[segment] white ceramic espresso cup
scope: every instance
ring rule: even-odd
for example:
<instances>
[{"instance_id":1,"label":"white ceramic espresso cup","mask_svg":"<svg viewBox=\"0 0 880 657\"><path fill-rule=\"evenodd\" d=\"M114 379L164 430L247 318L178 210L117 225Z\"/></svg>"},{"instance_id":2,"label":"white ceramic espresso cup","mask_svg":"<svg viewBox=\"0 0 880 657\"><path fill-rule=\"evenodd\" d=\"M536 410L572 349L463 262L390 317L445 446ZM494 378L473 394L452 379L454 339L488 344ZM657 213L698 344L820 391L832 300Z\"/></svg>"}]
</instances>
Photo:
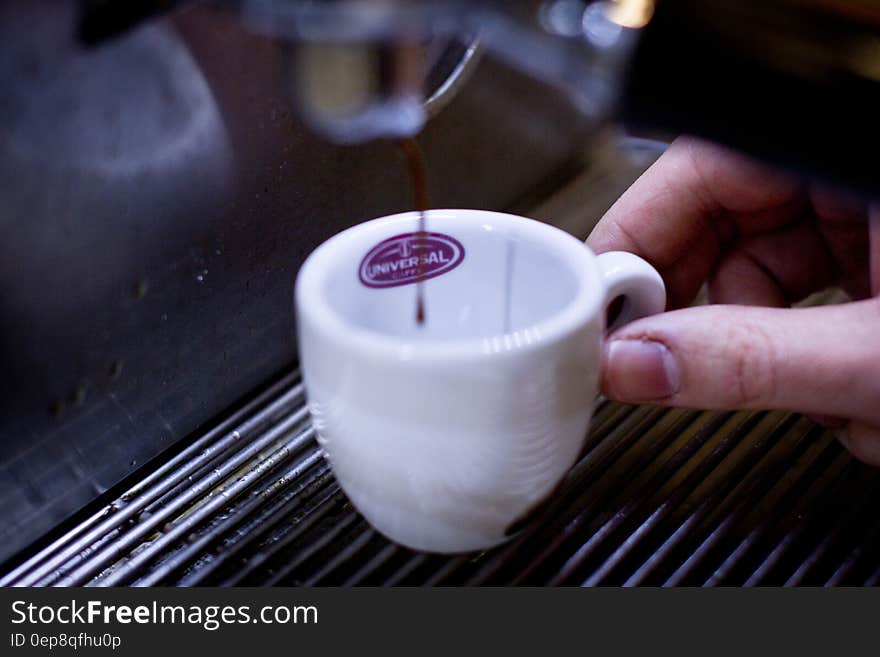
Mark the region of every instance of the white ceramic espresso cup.
<instances>
[{"instance_id":1,"label":"white ceramic espresso cup","mask_svg":"<svg viewBox=\"0 0 880 657\"><path fill-rule=\"evenodd\" d=\"M419 239L417 212L371 220L339 233L317 248L307 259L297 277L295 295L301 368L313 421L337 479L353 504L379 531L395 542L420 550L447 553L485 549L508 539L509 528L548 496L571 468L585 439L597 392L601 346L606 330L606 309L621 294L625 299L618 324L665 309L663 279L647 262L630 253L616 252L595 256L584 243L558 228L523 217L478 210L436 210L428 213L426 238ZM427 322L416 324L416 278L423 278Z\"/></svg>"}]
</instances>

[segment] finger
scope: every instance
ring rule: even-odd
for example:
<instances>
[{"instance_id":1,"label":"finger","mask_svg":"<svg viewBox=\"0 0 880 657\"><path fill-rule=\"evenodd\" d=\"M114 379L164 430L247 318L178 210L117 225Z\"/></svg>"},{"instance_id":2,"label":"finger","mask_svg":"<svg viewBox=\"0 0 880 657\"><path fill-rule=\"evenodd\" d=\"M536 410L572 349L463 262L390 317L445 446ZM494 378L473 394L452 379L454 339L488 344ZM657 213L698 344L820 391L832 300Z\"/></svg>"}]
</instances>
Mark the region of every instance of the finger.
<instances>
[{"instance_id":1,"label":"finger","mask_svg":"<svg viewBox=\"0 0 880 657\"><path fill-rule=\"evenodd\" d=\"M711 304L736 304L782 308L790 305L783 286L772 271L746 249L737 249L722 258L708 284L708 297Z\"/></svg>"},{"instance_id":2,"label":"finger","mask_svg":"<svg viewBox=\"0 0 880 657\"><path fill-rule=\"evenodd\" d=\"M784 225L794 217L793 200L800 196L800 185L796 179L767 168L730 151L689 138L676 141L620 198L597 225L586 242L594 251L627 250L642 256L661 271L667 284L671 308L688 304L707 277L719 254L721 241L732 236L732 230L744 230L748 233ZM735 226L717 220L720 215L736 216ZM749 225L749 217L754 219L754 227Z\"/></svg>"},{"instance_id":3,"label":"finger","mask_svg":"<svg viewBox=\"0 0 880 657\"><path fill-rule=\"evenodd\" d=\"M851 418L869 423L880 423L880 330L880 300L874 299L855 303L802 309L775 309L734 306L710 306L676 311L636 321L616 331L605 344L603 360L603 389L606 395L617 400L703 408L769 408Z\"/></svg>"},{"instance_id":4,"label":"finger","mask_svg":"<svg viewBox=\"0 0 880 657\"><path fill-rule=\"evenodd\" d=\"M835 432L844 446L863 462L880 467L880 423L850 422L847 426L839 429ZM869 211L870 276L872 294L880 294L880 205L873 205Z\"/></svg>"},{"instance_id":5,"label":"finger","mask_svg":"<svg viewBox=\"0 0 880 657\"><path fill-rule=\"evenodd\" d=\"M849 422L844 418L834 416L830 416L813 414L806 414L810 419L826 428L836 430L841 429L847 426Z\"/></svg>"},{"instance_id":6,"label":"finger","mask_svg":"<svg viewBox=\"0 0 880 657\"><path fill-rule=\"evenodd\" d=\"M813 183L808 192L810 202L816 216L826 223L835 225L844 224L863 224L867 214L868 204L864 197L842 189L828 186L822 183Z\"/></svg>"},{"instance_id":7,"label":"finger","mask_svg":"<svg viewBox=\"0 0 880 657\"><path fill-rule=\"evenodd\" d=\"M836 267L814 222L803 221L759 236L748 238L723 255L709 281L710 302L721 303L785 307L835 283L838 277Z\"/></svg>"},{"instance_id":8,"label":"finger","mask_svg":"<svg viewBox=\"0 0 880 657\"><path fill-rule=\"evenodd\" d=\"M819 184L814 184L810 190L809 195L814 214L818 221L818 229L838 271L838 285L848 292L852 299L862 299L872 296L869 275L869 257L867 233L868 227L868 204L864 198Z\"/></svg>"},{"instance_id":9,"label":"finger","mask_svg":"<svg viewBox=\"0 0 880 657\"><path fill-rule=\"evenodd\" d=\"M860 460L871 465L880 466L880 428L862 422L852 422L843 428L836 430L835 434L843 445L855 456Z\"/></svg>"}]
</instances>

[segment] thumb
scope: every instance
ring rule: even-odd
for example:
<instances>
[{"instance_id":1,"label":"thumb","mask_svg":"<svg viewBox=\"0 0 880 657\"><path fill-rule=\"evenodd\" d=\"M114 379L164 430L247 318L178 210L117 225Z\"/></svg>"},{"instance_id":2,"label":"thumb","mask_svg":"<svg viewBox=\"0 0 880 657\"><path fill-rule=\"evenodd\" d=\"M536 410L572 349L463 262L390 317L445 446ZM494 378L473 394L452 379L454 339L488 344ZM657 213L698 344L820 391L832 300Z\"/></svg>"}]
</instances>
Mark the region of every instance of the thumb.
<instances>
[{"instance_id":1,"label":"thumb","mask_svg":"<svg viewBox=\"0 0 880 657\"><path fill-rule=\"evenodd\" d=\"M602 389L608 397L627 402L647 402L684 407L738 409L776 409L847 418L880 427L880 299L831 306L795 309L777 309L734 306L708 306L674 311L633 322L614 332L604 344Z\"/></svg>"}]
</instances>

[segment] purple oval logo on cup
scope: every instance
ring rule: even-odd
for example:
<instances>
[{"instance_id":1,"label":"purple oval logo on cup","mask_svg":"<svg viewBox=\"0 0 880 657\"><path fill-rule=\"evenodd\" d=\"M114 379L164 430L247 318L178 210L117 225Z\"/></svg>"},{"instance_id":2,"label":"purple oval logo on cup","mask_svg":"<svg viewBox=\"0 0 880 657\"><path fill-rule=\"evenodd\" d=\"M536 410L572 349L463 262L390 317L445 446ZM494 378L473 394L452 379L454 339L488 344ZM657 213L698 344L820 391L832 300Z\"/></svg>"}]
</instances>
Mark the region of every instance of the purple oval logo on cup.
<instances>
[{"instance_id":1,"label":"purple oval logo on cup","mask_svg":"<svg viewBox=\"0 0 880 657\"><path fill-rule=\"evenodd\" d=\"M375 245L365 256L361 262L359 270L360 281L367 287L380 288L400 286L440 276L457 267L463 261L465 253L463 245L451 236L434 232L411 232L391 237Z\"/></svg>"}]
</instances>

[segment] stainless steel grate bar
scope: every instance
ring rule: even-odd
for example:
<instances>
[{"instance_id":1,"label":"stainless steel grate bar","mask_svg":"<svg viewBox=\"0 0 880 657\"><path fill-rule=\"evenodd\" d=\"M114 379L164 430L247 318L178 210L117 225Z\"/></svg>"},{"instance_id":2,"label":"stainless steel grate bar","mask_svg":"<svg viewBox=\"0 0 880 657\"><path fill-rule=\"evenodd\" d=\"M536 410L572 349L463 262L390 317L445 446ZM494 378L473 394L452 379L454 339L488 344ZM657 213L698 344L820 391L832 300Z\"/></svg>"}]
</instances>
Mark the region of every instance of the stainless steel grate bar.
<instances>
[{"instance_id":1,"label":"stainless steel grate bar","mask_svg":"<svg viewBox=\"0 0 880 657\"><path fill-rule=\"evenodd\" d=\"M748 416L703 459L668 496L636 529L621 545L610 554L582 584L584 586L593 586L603 581L647 534L656 528L667 517L682 504L685 500L740 443L745 440L746 436L760 421L760 415Z\"/></svg>"},{"instance_id":2,"label":"stainless steel grate bar","mask_svg":"<svg viewBox=\"0 0 880 657\"><path fill-rule=\"evenodd\" d=\"M778 481L774 479L758 493L760 498L742 497L729 513L716 521L714 527L706 536L686 557L682 562L668 577L663 583L664 586L678 586L687 581L693 581L696 572L709 558L716 549L722 549L725 541L731 540L734 529L744 524L745 520L761 500L770 495L773 488L778 486ZM809 467L817 462L828 445L817 441L806 450L797 461L801 466L794 481L808 480ZM818 433L813 429L805 433Z\"/></svg>"},{"instance_id":3,"label":"stainless steel grate bar","mask_svg":"<svg viewBox=\"0 0 880 657\"><path fill-rule=\"evenodd\" d=\"M103 586L117 586L127 581L144 568L214 515L256 486L280 466L302 450L314 437L314 429L310 426L300 433L294 435L268 457L260 461L258 465L241 476L218 495L214 496L206 503L196 508L159 537L153 540L147 548L140 551L133 557L126 560L123 564L97 583ZM302 458L289 470L281 475L269 488L277 487L290 480L296 478L314 464L320 455ZM263 502L258 496L250 502Z\"/></svg>"},{"instance_id":4,"label":"stainless steel grate bar","mask_svg":"<svg viewBox=\"0 0 880 657\"><path fill-rule=\"evenodd\" d=\"M317 467L315 473L295 488L284 493L279 500L283 505L293 500L299 501L297 497L305 487L327 473L329 469L324 462L323 455L317 450L308 454L287 471L269 488L254 496L217 526L206 532L169 558L164 560L152 571L138 581L138 586L152 586L170 580L175 573L184 569L187 565L196 561L202 552L236 527L246 524L249 518L258 515L260 508L264 506L275 491L285 487L287 483L296 480L302 473L311 470L315 465L324 464L324 467Z\"/></svg>"},{"instance_id":5,"label":"stainless steel grate bar","mask_svg":"<svg viewBox=\"0 0 880 657\"><path fill-rule=\"evenodd\" d=\"M804 516L789 530L769 553L760 565L744 582L743 586L757 586L766 580L774 569L783 561L785 556L807 532L810 528L810 517ZM855 463L849 463L844 469L841 474L826 491L828 495L834 496L842 492L846 485L848 477L856 472ZM790 586L795 584L791 578L798 579L803 576L815 561L808 555L791 576L783 585ZM830 533L822 540L817 547L818 552L814 552L816 559L821 555L821 548L828 546L832 538L845 526L841 524L833 528ZM848 519L854 518L855 514L850 513Z\"/></svg>"},{"instance_id":6,"label":"stainless steel grate bar","mask_svg":"<svg viewBox=\"0 0 880 657\"><path fill-rule=\"evenodd\" d=\"M313 476L300 483L277 502L267 509L265 515L256 517L253 521L249 521L241 531L244 535L233 541L231 546L225 546L206 563L186 574L177 584L181 586L192 586L203 585L211 581L217 571L228 566L234 558L248 559L248 549L253 553L258 553L261 542L265 542L278 527L296 517L297 512L304 508L308 509L309 502L316 496L322 500L321 492L329 499L340 496L339 490L326 464Z\"/></svg>"},{"instance_id":7,"label":"stainless steel grate bar","mask_svg":"<svg viewBox=\"0 0 880 657\"><path fill-rule=\"evenodd\" d=\"M96 554L90 555L89 559L70 573L64 576L60 583L61 586L80 585L93 576L102 568L125 556L126 551L154 530L159 528L198 498L212 490L225 479L273 444L277 440L303 422L308 412L303 408L295 412L248 445L233 457L197 481L171 503L150 516L123 535L119 540Z\"/></svg>"},{"instance_id":8,"label":"stainless steel grate bar","mask_svg":"<svg viewBox=\"0 0 880 657\"><path fill-rule=\"evenodd\" d=\"M14 567L0 579L4 584L169 585L355 585L604 584L733 584L877 583L880 578L880 523L869 510L880 485L880 474L853 461L828 434L804 418L782 413L718 413L624 406L601 399L578 461L548 505L533 515L514 539L486 553L452 556L421 554L387 541L350 507L313 437L298 375L288 375L115 498L109 499L76 527Z\"/></svg>"},{"instance_id":9,"label":"stainless steel grate bar","mask_svg":"<svg viewBox=\"0 0 880 657\"><path fill-rule=\"evenodd\" d=\"M878 549L878 543L880 543L880 519L878 519L870 529L861 543L852 548L840 565L825 583L825 586L832 587L841 585L845 582L851 581L857 566L864 557L872 553L880 552Z\"/></svg>"},{"instance_id":10,"label":"stainless steel grate bar","mask_svg":"<svg viewBox=\"0 0 880 657\"><path fill-rule=\"evenodd\" d=\"M637 568L623 584L625 586L637 586L645 583L661 564L669 560L674 551L682 548L682 543L686 540L692 541L703 532L711 515L721 509L727 499L734 497L739 489L744 502L760 494L760 484L765 481L776 481L776 475L785 462L781 459L771 461L771 456L778 448L785 434L796 426L797 418L790 416L784 418L774 425L764 438L757 441L752 446L747 456L741 460L713 494L703 500L695 510L669 536L666 540L651 553L641 566ZM805 447L806 429L795 443L795 448ZM756 476L750 481L746 480L749 472L755 472Z\"/></svg>"},{"instance_id":11,"label":"stainless steel grate bar","mask_svg":"<svg viewBox=\"0 0 880 657\"><path fill-rule=\"evenodd\" d=\"M866 508L876 504L876 494L878 490L877 485L867 487L867 494L842 517L837 522L828 535L813 549L785 582L783 586L790 587L803 585L805 580L827 556L834 546L840 544L846 531L855 525L858 517L865 512ZM805 516L799 526L800 534L804 534L810 523Z\"/></svg>"},{"instance_id":12,"label":"stainless steel grate bar","mask_svg":"<svg viewBox=\"0 0 880 657\"><path fill-rule=\"evenodd\" d=\"M282 538L261 549L256 553L250 556L247 561L239 571L229 576L220 583L224 586L230 586L237 585L247 577L251 577L264 563L269 562L286 548L303 536L316 525L332 510L336 507L343 507L345 503L345 498L341 491L337 489L328 492L315 503L309 506L290 532L284 534Z\"/></svg>"},{"instance_id":13,"label":"stainless steel grate bar","mask_svg":"<svg viewBox=\"0 0 880 657\"><path fill-rule=\"evenodd\" d=\"M880 566L865 580L864 586L868 587L872 587L880 585Z\"/></svg>"},{"instance_id":14,"label":"stainless steel grate bar","mask_svg":"<svg viewBox=\"0 0 880 657\"><path fill-rule=\"evenodd\" d=\"M289 413L303 398L304 388L299 384L282 394L284 389L299 380L298 372L285 377L236 412L218 426L136 484L103 510L90 517L88 521L67 533L3 578L1 585L31 586L39 583L45 585L54 582L53 573L103 536L118 528L136 516L150 503L182 481L188 476L224 453L243 437ZM223 435L230 428L281 392L281 396L230 433ZM103 522L95 523L101 516L106 518Z\"/></svg>"},{"instance_id":15,"label":"stainless steel grate bar","mask_svg":"<svg viewBox=\"0 0 880 657\"><path fill-rule=\"evenodd\" d=\"M604 541L661 488L678 469L694 455L705 444L707 437L711 432L711 425L708 432L705 428L699 432L680 449L664 465L639 491L636 496L629 498L626 504L607 519L572 556L567 559L559 570L550 580L551 585L563 584L576 568ZM578 524L585 524L596 516L584 514ZM718 418L716 422L723 423L724 418Z\"/></svg>"},{"instance_id":16,"label":"stainless steel grate bar","mask_svg":"<svg viewBox=\"0 0 880 657\"><path fill-rule=\"evenodd\" d=\"M349 511L342 520L316 538L313 542L300 551L289 561L275 572L263 585L267 586L277 585L290 576L298 566L317 553L346 531L364 521L353 511Z\"/></svg>"},{"instance_id":17,"label":"stainless steel grate bar","mask_svg":"<svg viewBox=\"0 0 880 657\"><path fill-rule=\"evenodd\" d=\"M607 518L596 531L591 532L586 542L582 545L557 568L549 580L551 584L561 584L583 560L639 507L658 491L687 462L706 444L714 432L730 419L731 414L724 414L712 418L669 457L655 473L639 486L639 490L626 500L621 507ZM572 523L572 528L586 527L591 521L600 516L596 511L603 511L588 506ZM560 557L563 550L555 549L546 552L520 577L515 580L516 584L525 581L525 577L537 568L543 560L551 556Z\"/></svg>"},{"instance_id":18,"label":"stainless steel grate bar","mask_svg":"<svg viewBox=\"0 0 880 657\"><path fill-rule=\"evenodd\" d=\"M376 532L368 526L360 535L355 538L340 552L322 566L313 574L303 581L303 586L316 586L324 579L330 575L334 570L351 559L357 554L376 536Z\"/></svg>"},{"instance_id":19,"label":"stainless steel grate bar","mask_svg":"<svg viewBox=\"0 0 880 657\"><path fill-rule=\"evenodd\" d=\"M435 586L439 585L454 572L465 564L468 560L468 556L454 556L448 560L426 580L421 584L424 586Z\"/></svg>"},{"instance_id":20,"label":"stainless steel grate bar","mask_svg":"<svg viewBox=\"0 0 880 657\"><path fill-rule=\"evenodd\" d=\"M361 566L361 567L341 584L345 587L352 587L361 584L378 569L390 561L401 549L393 543L389 543L368 561Z\"/></svg>"},{"instance_id":21,"label":"stainless steel grate bar","mask_svg":"<svg viewBox=\"0 0 880 657\"><path fill-rule=\"evenodd\" d=\"M785 490L776 504L777 508L767 523L757 525L735 548L710 577L703 582L703 586L714 586L723 583L730 574L732 570L742 562L744 557L770 530L775 520L789 509L799 498L803 500L804 493L812 493L810 500L822 489L825 482L837 476L840 472L851 460L848 455L839 454L832 468L815 479L807 474ZM816 460L810 463L810 469L815 468L821 461L821 454ZM826 446L826 451L837 451L834 445ZM799 490L795 484L804 483L805 491Z\"/></svg>"},{"instance_id":22,"label":"stainless steel grate bar","mask_svg":"<svg viewBox=\"0 0 880 657\"><path fill-rule=\"evenodd\" d=\"M426 554L415 554L412 558L405 563L403 567L396 572L383 584L387 587L399 586L402 583L419 568L426 562L427 558Z\"/></svg>"},{"instance_id":23,"label":"stainless steel grate bar","mask_svg":"<svg viewBox=\"0 0 880 657\"><path fill-rule=\"evenodd\" d=\"M576 464L563 487L556 501L551 503L544 515L558 529L537 549L543 551L536 557L529 557L532 565L554 551L570 534L577 525L564 510L571 497L564 494L568 491L581 491L628 455L647 427L656 427L662 417L674 417L666 412L656 409L636 409L626 406L629 410L613 434L609 432L607 438ZM534 524L508 546L501 549L478 570L466 583L473 586L499 580L516 553L531 552L529 545L541 531L541 524ZM696 419L697 414L688 414L683 416L656 439L656 447L660 452L682 431ZM654 456L645 452L637 456L622 476L631 476L643 468ZM614 491L607 491L594 503L598 505ZM526 566L526 570L518 576L523 579L530 574L530 566Z\"/></svg>"}]
</instances>

